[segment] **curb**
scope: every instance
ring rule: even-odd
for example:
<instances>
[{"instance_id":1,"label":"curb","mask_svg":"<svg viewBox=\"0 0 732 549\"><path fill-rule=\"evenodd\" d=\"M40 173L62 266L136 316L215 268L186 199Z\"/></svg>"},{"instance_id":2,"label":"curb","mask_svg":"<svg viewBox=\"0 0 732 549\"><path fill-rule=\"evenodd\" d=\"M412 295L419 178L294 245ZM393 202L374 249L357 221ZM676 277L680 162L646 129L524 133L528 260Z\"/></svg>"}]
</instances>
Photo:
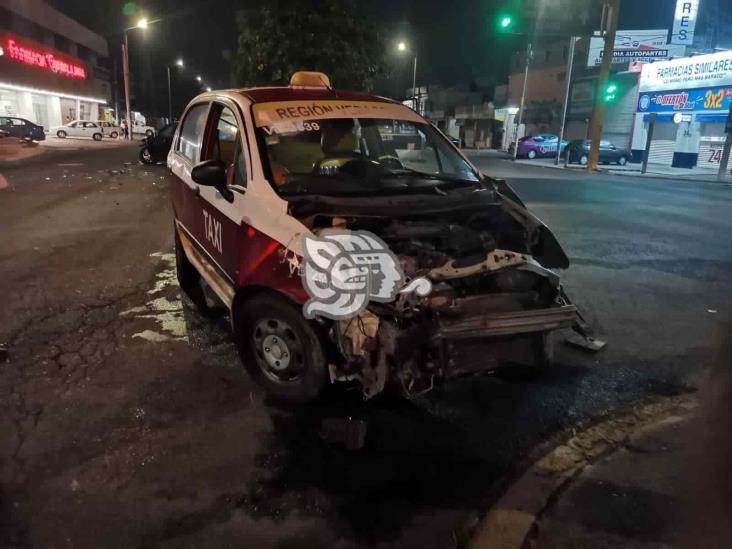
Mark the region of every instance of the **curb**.
<instances>
[{"instance_id":1,"label":"curb","mask_svg":"<svg viewBox=\"0 0 732 549\"><path fill-rule=\"evenodd\" d=\"M648 403L638 404L632 407L631 411L617 417L600 422L578 433L574 432L570 438L535 461L519 479L512 483L474 528L466 545L471 549L521 549L542 513L568 484L586 467L625 445L633 433L658 422L672 415L686 415L697 407L697 397L693 394L684 394Z\"/></svg>"},{"instance_id":2,"label":"curb","mask_svg":"<svg viewBox=\"0 0 732 549\"><path fill-rule=\"evenodd\" d=\"M705 178L691 178L694 176L683 176L668 174L664 174L649 172L642 174L638 171L624 170L615 170L611 168L605 168L599 169L594 172L589 172L585 169L580 167L574 168L572 167L566 168L562 165L551 165L540 163L533 164L522 160L512 162L525 166L559 170L567 170L571 173L585 173L591 175L613 175L631 177L642 179L657 179L670 180L691 183L707 183L723 185L728 185L732 184L732 178L729 180L720 181L715 178L707 178L707 176L701 176Z\"/></svg>"}]
</instances>

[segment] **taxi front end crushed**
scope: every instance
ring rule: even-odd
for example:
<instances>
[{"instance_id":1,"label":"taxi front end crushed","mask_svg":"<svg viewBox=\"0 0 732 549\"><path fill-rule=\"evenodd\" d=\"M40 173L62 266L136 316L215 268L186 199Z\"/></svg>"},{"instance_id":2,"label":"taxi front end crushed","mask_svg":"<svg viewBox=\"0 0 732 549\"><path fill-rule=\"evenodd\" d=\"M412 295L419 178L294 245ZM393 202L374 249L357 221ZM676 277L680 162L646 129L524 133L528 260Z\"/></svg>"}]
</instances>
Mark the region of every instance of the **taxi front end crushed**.
<instances>
[{"instance_id":1,"label":"taxi front end crushed","mask_svg":"<svg viewBox=\"0 0 732 549\"><path fill-rule=\"evenodd\" d=\"M417 292L399 293L394 302L372 302L356 317L332 321L327 332L338 351L330 366L331 380L355 380L360 382L366 399L381 393L388 383L396 383L410 395L430 390L438 379L490 370L507 363L544 363L551 359L551 332L572 327L585 339L592 336L564 292L558 275L550 269L569 267L568 259L550 231L524 207L504 182L486 179L477 185L435 188L430 192L388 194L368 197L338 197L314 194L289 198L291 214L300 219L317 235L335 229L370 232L382 239L398 259L407 284L425 277L432 283L427 296Z\"/></svg>"}]
</instances>

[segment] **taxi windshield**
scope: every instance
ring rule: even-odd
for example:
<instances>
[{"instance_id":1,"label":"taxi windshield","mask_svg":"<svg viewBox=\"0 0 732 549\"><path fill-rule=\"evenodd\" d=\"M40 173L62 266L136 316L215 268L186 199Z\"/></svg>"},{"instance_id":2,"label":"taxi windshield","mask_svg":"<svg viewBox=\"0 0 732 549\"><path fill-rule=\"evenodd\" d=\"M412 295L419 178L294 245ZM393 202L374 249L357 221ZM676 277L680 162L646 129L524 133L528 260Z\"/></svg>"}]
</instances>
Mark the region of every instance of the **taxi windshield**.
<instances>
[{"instance_id":1,"label":"taxi windshield","mask_svg":"<svg viewBox=\"0 0 732 549\"><path fill-rule=\"evenodd\" d=\"M353 117L284 121L258 127L264 145L263 162L268 167L272 181L280 194L325 193L362 193L407 187L428 186L432 187L460 183L474 183L478 181L476 173L437 130L425 123L396 119L360 118Z\"/></svg>"}]
</instances>

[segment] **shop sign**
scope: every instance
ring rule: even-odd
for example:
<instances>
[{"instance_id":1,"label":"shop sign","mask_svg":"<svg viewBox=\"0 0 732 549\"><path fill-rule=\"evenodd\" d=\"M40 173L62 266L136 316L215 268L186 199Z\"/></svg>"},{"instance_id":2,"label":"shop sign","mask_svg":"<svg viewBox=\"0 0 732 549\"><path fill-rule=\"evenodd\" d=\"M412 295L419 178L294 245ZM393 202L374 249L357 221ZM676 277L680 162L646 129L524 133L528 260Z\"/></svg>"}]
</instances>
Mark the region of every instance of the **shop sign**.
<instances>
[{"instance_id":1,"label":"shop sign","mask_svg":"<svg viewBox=\"0 0 732 549\"><path fill-rule=\"evenodd\" d=\"M732 51L723 51L717 53L677 59L647 64L643 66L639 86L639 92L685 89L707 88L712 87L732 86Z\"/></svg>"},{"instance_id":2,"label":"shop sign","mask_svg":"<svg viewBox=\"0 0 732 549\"><path fill-rule=\"evenodd\" d=\"M638 112L659 112L706 111L717 111L729 109L732 102L732 88L711 88L666 92L641 94L638 101Z\"/></svg>"},{"instance_id":3,"label":"shop sign","mask_svg":"<svg viewBox=\"0 0 732 549\"><path fill-rule=\"evenodd\" d=\"M3 40L1 48L4 52L4 57L36 68L46 70L59 75L72 78L82 79L86 79L86 70L83 66L72 61L51 50L21 43L18 39L11 35L6 35Z\"/></svg>"},{"instance_id":4,"label":"shop sign","mask_svg":"<svg viewBox=\"0 0 732 549\"><path fill-rule=\"evenodd\" d=\"M683 46L671 45L667 44L668 29L651 29L649 30L617 31L613 51L613 64L627 64L637 62L648 62L668 59L672 57L683 56L685 51ZM592 36L590 42L587 66L592 67L601 65L603 57L604 39L599 36Z\"/></svg>"},{"instance_id":5,"label":"shop sign","mask_svg":"<svg viewBox=\"0 0 732 549\"><path fill-rule=\"evenodd\" d=\"M694 40L695 27L698 13L699 0L677 0L672 34L671 39L671 44L688 45L692 45Z\"/></svg>"}]
</instances>

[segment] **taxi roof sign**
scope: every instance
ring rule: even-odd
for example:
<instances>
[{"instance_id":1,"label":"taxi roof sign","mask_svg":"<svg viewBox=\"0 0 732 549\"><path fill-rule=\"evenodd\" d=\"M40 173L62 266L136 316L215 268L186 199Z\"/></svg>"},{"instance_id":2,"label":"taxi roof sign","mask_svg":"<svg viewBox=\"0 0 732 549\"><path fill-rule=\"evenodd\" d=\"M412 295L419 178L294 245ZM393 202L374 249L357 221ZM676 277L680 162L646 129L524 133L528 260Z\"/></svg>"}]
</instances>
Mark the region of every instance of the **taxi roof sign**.
<instances>
[{"instance_id":1,"label":"taxi roof sign","mask_svg":"<svg viewBox=\"0 0 732 549\"><path fill-rule=\"evenodd\" d=\"M325 88L330 89L331 85L328 76L321 72L311 71L297 71L292 75L289 86L294 87Z\"/></svg>"}]
</instances>

